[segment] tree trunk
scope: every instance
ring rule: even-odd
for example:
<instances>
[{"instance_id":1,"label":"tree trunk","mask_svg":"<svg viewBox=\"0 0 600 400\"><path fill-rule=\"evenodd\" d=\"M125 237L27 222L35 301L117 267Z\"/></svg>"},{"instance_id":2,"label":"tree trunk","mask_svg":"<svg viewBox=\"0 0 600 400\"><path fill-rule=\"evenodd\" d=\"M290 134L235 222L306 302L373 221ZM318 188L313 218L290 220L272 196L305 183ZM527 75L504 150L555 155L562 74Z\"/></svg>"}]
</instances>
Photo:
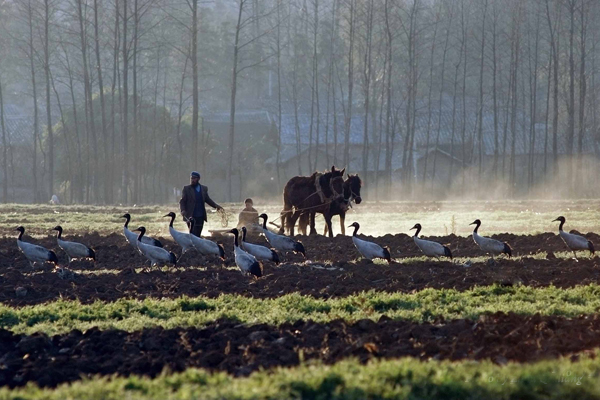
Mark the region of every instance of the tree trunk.
<instances>
[{"instance_id":1,"label":"tree trunk","mask_svg":"<svg viewBox=\"0 0 600 400\"><path fill-rule=\"evenodd\" d=\"M105 104L103 82L100 52L99 32L98 9L98 0L94 0L94 36L95 44L96 66L101 107L102 140L104 151L105 167L103 176L104 186L104 203L108 203L110 195L110 187L111 183L109 174L110 166L109 141L107 136L105 110Z\"/></svg>"},{"instance_id":2,"label":"tree trunk","mask_svg":"<svg viewBox=\"0 0 600 400\"><path fill-rule=\"evenodd\" d=\"M31 176L32 178L33 198L33 202L36 203L39 201L38 194L38 186L37 179L38 175L37 160L37 143L39 132L39 120L38 116L37 93L35 66L35 53L36 53L33 42L34 35L33 30L34 30L33 23L33 12L31 2L31 0L28 0L27 9L27 13L29 32L28 45L29 51L28 56L30 63L30 68L33 96L34 121L33 140L33 147L32 170Z\"/></svg>"},{"instance_id":3,"label":"tree trunk","mask_svg":"<svg viewBox=\"0 0 600 400\"><path fill-rule=\"evenodd\" d=\"M480 56L480 68L479 91L478 129L478 181L480 185L482 184L483 164L483 155L484 151L483 138L483 116L484 88L483 90L484 82L484 69L485 47L485 31L486 27L485 23L486 21L488 1L484 0L484 4L482 26L481 51Z\"/></svg>"},{"instance_id":4,"label":"tree trunk","mask_svg":"<svg viewBox=\"0 0 600 400\"><path fill-rule=\"evenodd\" d=\"M123 0L123 50L123 119L122 126L123 134L122 138L123 142L123 155L122 166L123 172L122 191L121 195L123 204L128 204L129 176L128 149L128 105L129 101L128 97L128 79L129 55L127 37L127 0Z\"/></svg>"},{"instance_id":5,"label":"tree trunk","mask_svg":"<svg viewBox=\"0 0 600 400\"><path fill-rule=\"evenodd\" d=\"M439 144L440 140L443 109L443 100L445 76L445 67L447 58L447 54L450 36L450 30L452 26L452 22L454 13L454 7L452 6L449 11L448 21L448 25L446 29L445 36L445 41L442 59L441 72L441 79L438 110L439 110L438 118L436 139L432 170L432 190L434 189L436 180L435 181L436 172L437 156L439 148Z\"/></svg>"},{"instance_id":6,"label":"tree trunk","mask_svg":"<svg viewBox=\"0 0 600 400\"><path fill-rule=\"evenodd\" d=\"M115 19L114 30L113 53L113 66L111 92L111 131L110 160L107 165L108 195L107 203L113 204L114 200L114 186L113 182L114 176L114 171L117 160L116 156L115 139L116 134L115 133L116 128L115 119L115 95L117 79L117 75L119 67L119 0L115 0Z\"/></svg>"},{"instance_id":7,"label":"tree trunk","mask_svg":"<svg viewBox=\"0 0 600 400\"><path fill-rule=\"evenodd\" d=\"M433 77L435 62L434 58L435 54L436 42L438 26L440 19L440 14L439 10L436 14L436 19L433 28L433 32L430 56L429 85L427 101L428 101L428 113L426 137L425 152L423 159L423 168L422 181L424 185L427 178L427 168L429 151L432 116L432 103L433 81Z\"/></svg>"},{"instance_id":8,"label":"tree trunk","mask_svg":"<svg viewBox=\"0 0 600 400\"><path fill-rule=\"evenodd\" d=\"M133 130L132 134L133 138L133 149L134 153L133 162L133 193L132 200L134 204L138 204L140 202L141 188L141 175L142 151L141 147L143 144L139 137L140 134L138 120L139 111L138 88L138 73L137 69L138 49L138 35L139 19L138 0L134 0L134 4L133 17L134 21L133 44L132 58L133 104L133 111L132 115L133 119Z\"/></svg>"},{"instance_id":9,"label":"tree trunk","mask_svg":"<svg viewBox=\"0 0 600 400\"><path fill-rule=\"evenodd\" d=\"M48 167L49 171L48 184L49 194L51 197L54 193L54 139L51 114L51 102L50 79L50 66L49 62L50 58L49 37L50 13L50 7L49 0L44 0L44 67L46 83L46 114L48 149Z\"/></svg>"},{"instance_id":10,"label":"tree trunk","mask_svg":"<svg viewBox=\"0 0 600 400\"><path fill-rule=\"evenodd\" d=\"M363 175L366 179L368 175L369 147L368 123L370 107L370 90L372 74L372 63L371 59L372 37L373 13L373 0L371 0L368 6L366 28L366 35L365 52L363 62L363 78L364 86L363 93L365 101L364 106L363 146L363 152L362 156L363 160ZM377 170L379 166L375 166L375 170Z\"/></svg>"},{"instance_id":11,"label":"tree trunk","mask_svg":"<svg viewBox=\"0 0 600 400\"><path fill-rule=\"evenodd\" d=\"M3 155L2 159L3 177L2 187L3 195L3 203L8 203L8 181L9 177L8 168L8 145L7 134L5 124L4 108L4 104L2 86L2 81L0 78L0 127L2 135L2 141Z\"/></svg>"},{"instance_id":12,"label":"tree trunk","mask_svg":"<svg viewBox=\"0 0 600 400\"><path fill-rule=\"evenodd\" d=\"M387 64L387 74L388 78L386 88L386 119L385 136L386 134L385 145L386 149L385 160L386 188L387 193L386 197L391 199L392 173L392 159L393 135L391 127L392 119L392 112L391 108L392 96L392 91L393 53L393 35L390 23L389 12L389 0L385 0L385 4L384 8L385 18L386 46L388 63Z\"/></svg>"},{"instance_id":13,"label":"tree trunk","mask_svg":"<svg viewBox=\"0 0 600 400\"><path fill-rule=\"evenodd\" d=\"M240 32L242 27L242 17L244 5L246 0L239 0L238 20L237 21L234 45L234 49L232 71L232 82L231 86L230 109L229 138L229 157L227 170L228 198L229 202L233 201L232 182L235 136L235 118L237 83L238 54L239 50L238 48Z\"/></svg>"},{"instance_id":14,"label":"tree trunk","mask_svg":"<svg viewBox=\"0 0 600 400\"><path fill-rule=\"evenodd\" d=\"M88 141L88 154L91 147L93 156L91 166L88 160L87 166L86 181L86 201L90 204L90 185L93 189L93 194L97 196L97 186L98 158L95 127L91 82L89 75L87 49L86 31L84 27L84 20L82 8L82 0L77 0L77 5L78 19L80 31L80 41L83 66L83 74L85 98L86 120L88 129L88 137L91 137L91 145ZM89 183L91 180L91 186Z\"/></svg>"},{"instance_id":15,"label":"tree trunk","mask_svg":"<svg viewBox=\"0 0 600 400\"><path fill-rule=\"evenodd\" d=\"M350 4L349 27L349 39L348 62L348 104L345 116L344 137L344 157L343 161L344 167L349 168L350 156L350 138L352 114L353 102L353 82L354 44L355 18L355 0L349 0Z\"/></svg>"},{"instance_id":16,"label":"tree trunk","mask_svg":"<svg viewBox=\"0 0 600 400\"><path fill-rule=\"evenodd\" d=\"M197 53L198 43L198 0L192 0L192 22L191 41L192 75L192 97L193 101L192 116L192 133L191 168L195 169L196 161L197 163L199 129L198 125L199 115L199 88L198 65L198 57ZM231 190L230 168L228 171L228 178L229 194Z\"/></svg>"}]
</instances>

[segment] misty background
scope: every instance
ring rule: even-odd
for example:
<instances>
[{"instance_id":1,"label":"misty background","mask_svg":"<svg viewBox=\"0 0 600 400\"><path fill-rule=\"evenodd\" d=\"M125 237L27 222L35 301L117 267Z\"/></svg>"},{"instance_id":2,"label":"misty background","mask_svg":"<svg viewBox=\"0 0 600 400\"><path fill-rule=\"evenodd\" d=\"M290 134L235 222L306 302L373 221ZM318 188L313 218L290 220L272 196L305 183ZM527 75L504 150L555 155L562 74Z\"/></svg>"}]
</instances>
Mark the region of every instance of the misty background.
<instances>
[{"instance_id":1,"label":"misty background","mask_svg":"<svg viewBox=\"0 0 600 400\"><path fill-rule=\"evenodd\" d=\"M598 108L600 39L600 3L593 0L111 0L0 0L0 176L2 202L48 202L53 193L64 203L111 204L144 204L174 202L192 170L198 170L215 201L241 201L244 197L276 198L289 178L336 166L360 175L364 182L362 196L368 200L448 199L467 196L474 199L598 197L600 141Z\"/></svg>"}]
</instances>

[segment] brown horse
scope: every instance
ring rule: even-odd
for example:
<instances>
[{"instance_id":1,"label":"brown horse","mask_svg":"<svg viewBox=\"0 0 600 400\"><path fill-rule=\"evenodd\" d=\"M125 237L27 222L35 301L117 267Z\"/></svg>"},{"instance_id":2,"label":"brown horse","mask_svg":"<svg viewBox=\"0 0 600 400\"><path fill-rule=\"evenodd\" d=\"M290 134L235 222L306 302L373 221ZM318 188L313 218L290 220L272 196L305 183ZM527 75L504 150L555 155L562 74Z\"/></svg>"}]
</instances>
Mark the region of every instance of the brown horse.
<instances>
[{"instance_id":1,"label":"brown horse","mask_svg":"<svg viewBox=\"0 0 600 400\"><path fill-rule=\"evenodd\" d=\"M281 216L282 224L280 230L280 235L287 229L290 236L294 236L294 227L297 220L304 211L312 210L323 213L327 224L331 229L331 218L329 214L330 203L336 199L343 197L343 175L346 169L338 170L333 165L331 170L321 174L315 172L310 177L302 176L297 176L289 180L285 187L283 192L284 206Z\"/></svg>"},{"instance_id":2,"label":"brown horse","mask_svg":"<svg viewBox=\"0 0 600 400\"><path fill-rule=\"evenodd\" d=\"M344 181L343 190L343 198L337 199L330 203L330 207L329 212L330 218L339 214L340 218L341 230L342 235L345 235L345 215L347 211L351 206L351 202L354 202L359 205L362 201L360 193L362 185L362 181L358 175L348 175L348 178ZM299 229L302 234L306 235L306 229L310 218L311 235L317 234L315 227L315 218L316 212L310 211L302 214L299 220ZM324 235L328 234L329 227L325 225Z\"/></svg>"}]
</instances>

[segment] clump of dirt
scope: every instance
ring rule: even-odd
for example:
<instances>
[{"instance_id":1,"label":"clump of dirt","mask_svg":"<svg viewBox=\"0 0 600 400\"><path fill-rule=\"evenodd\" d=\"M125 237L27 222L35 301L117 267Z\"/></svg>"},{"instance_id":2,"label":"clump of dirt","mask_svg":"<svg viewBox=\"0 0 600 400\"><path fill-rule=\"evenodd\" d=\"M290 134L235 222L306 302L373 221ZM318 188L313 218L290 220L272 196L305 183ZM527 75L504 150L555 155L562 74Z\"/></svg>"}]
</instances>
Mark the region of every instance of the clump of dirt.
<instances>
[{"instance_id":1,"label":"clump of dirt","mask_svg":"<svg viewBox=\"0 0 600 400\"><path fill-rule=\"evenodd\" d=\"M515 314L496 313L481 316L478 321L464 319L421 324L404 321L393 321L383 316L379 321L361 320L351 324L338 320L325 324L301 321L276 327L264 324L250 326L240 325L235 321L220 320L202 329L190 328L167 329L155 328L129 333L123 331L91 329L84 332L75 330L63 335L49 337L44 334L16 335L0 328L0 386L20 386L32 381L43 387L53 387L61 383L79 380L83 376L119 374L126 377L132 374L154 377L166 369L177 372L192 367L206 368L212 371L224 371L236 375L247 375L254 371L279 366L294 366L300 363L300 351L305 360L319 359L326 363L331 364L348 357L356 357L362 362L377 358L387 359L410 356L419 359L479 360L488 359L500 364L510 361L529 362L577 354L600 346L600 315L569 319L553 316L522 316Z\"/></svg>"}]
</instances>

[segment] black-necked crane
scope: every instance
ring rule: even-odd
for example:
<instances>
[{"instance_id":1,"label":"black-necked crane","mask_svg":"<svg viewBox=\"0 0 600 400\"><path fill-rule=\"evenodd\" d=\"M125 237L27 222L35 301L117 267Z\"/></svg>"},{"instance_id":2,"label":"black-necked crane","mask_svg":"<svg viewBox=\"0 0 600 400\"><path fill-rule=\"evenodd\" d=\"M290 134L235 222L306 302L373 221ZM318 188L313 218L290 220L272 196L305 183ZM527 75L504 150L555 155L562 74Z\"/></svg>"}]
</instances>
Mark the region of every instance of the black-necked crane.
<instances>
[{"instance_id":1,"label":"black-necked crane","mask_svg":"<svg viewBox=\"0 0 600 400\"><path fill-rule=\"evenodd\" d=\"M33 268L36 262L44 263L48 262L52 263L56 266L58 262L58 259L54 251L45 248L39 245L37 245L23 241L22 238L25 230L23 226L20 226L15 229L20 232L17 239L17 244L21 252L23 253L30 263L31 267Z\"/></svg>"},{"instance_id":2,"label":"black-necked crane","mask_svg":"<svg viewBox=\"0 0 600 400\"><path fill-rule=\"evenodd\" d=\"M562 229L566 221L565 217L559 216L558 218L552 221L553 222L560 221L559 230L559 235L573 253L576 260L577 258L576 251L581 250L585 251L589 251L593 255L595 252L594 246L592 242L584 237L579 235L566 232Z\"/></svg>"},{"instance_id":3,"label":"black-necked crane","mask_svg":"<svg viewBox=\"0 0 600 400\"><path fill-rule=\"evenodd\" d=\"M126 238L131 245L137 250L138 248L137 241L138 243L138 235L128 229L128 227L131 217L129 213L126 213L120 217L126 219L124 224L123 231ZM157 247L162 248L163 246L161 242L153 238L147 236L143 236L142 243L153 246Z\"/></svg>"},{"instance_id":4,"label":"black-necked crane","mask_svg":"<svg viewBox=\"0 0 600 400\"><path fill-rule=\"evenodd\" d=\"M177 259L174 253L168 251L163 248L143 243L143 238L146 231L145 227L141 226L134 231L140 232L138 236L138 248L141 254L145 256L151 263L151 267L162 263L167 264L171 264L176 265Z\"/></svg>"},{"instance_id":5,"label":"black-necked crane","mask_svg":"<svg viewBox=\"0 0 600 400\"><path fill-rule=\"evenodd\" d=\"M490 254L493 261L495 255L506 254L510 257L512 256L512 249L508 243L504 242L494 239L486 237L481 236L478 234L478 230L481 224L481 220L477 219L469 225L476 225L473 231L473 238L475 242L479 247L483 251Z\"/></svg>"},{"instance_id":6,"label":"black-necked crane","mask_svg":"<svg viewBox=\"0 0 600 400\"><path fill-rule=\"evenodd\" d=\"M301 253L306 259L306 254L305 249L302 242L293 240L292 238L274 233L267 228L267 224L268 216L263 213L258 217L263 219L262 229L265 236L270 245L277 250L284 252L288 251L292 251L295 253Z\"/></svg>"},{"instance_id":7,"label":"black-necked crane","mask_svg":"<svg viewBox=\"0 0 600 400\"><path fill-rule=\"evenodd\" d=\"M169 226L169 231L174 240L178 244L182 247L182 252L180 258L188 251L194 249L194 244L193 246L192 240L189 233L179 231L174 228L173 225L176 215L174 212L170 212L163 217L170 217L171 219Z\"/></svg>"},{"instance_id":8,"label":"black-necked crane","mask_svg":"<svg viewBox=\"0 0 600 400\"><path fill-rule=\"evenodd\" d=\"M374 258L381 258L386 260L391 264L391 257L389 249L386 247L382 247L376 243L364 240L357 237L357 233L360 227L359 223L355 222L348 226L350 227L354 227L354 230L352 238L354 244L357 249L362 256L370 260Z\"/></svg>"},{"instance_id":9,"label":"black-necked crane","mask_svg":"<svg viewBox=\"0 0 600 400\"><path fill-rule=\"evenodd\" d=\"M59 225L52 229L57 231L57 243L60 248L67 254L69 261L69 266L73 259L91 259L95 262L96 261L95 254L94 250L81 243L69 241L62 240L62 236L63 228Z\"/></svg>"},{"instance_id":10,"label":"black-necked crane","mask_svg":"<svg viewBox=\"0 0 600 400\"><path fill-rule=\"evenodd\" d=\"M233 229L228 232L234 234L234 250L235 262L236 264L243 274L250 274L256 277L261 277L263 272L262 270L262 266L255 256L247 252L240 247L238 242L239 232L236 228Z\"/></svg>"},{"instance_id":11,"label":"black-necked crane","mask_svg":"<svg viewBox=\"0 0 600 400\"><path fill-rule=\"evenodd\" d=\"M273 249L271 249L265 246L250 243L246 242L247 230L245 226L240 229L242 229L242 240L241 244L243 249L247 252L254 256L259 260L264 261L272 261L277 264L281 263L277 252Z\"/></svg>"},{"instance_id":12,"label":"black-necked crane","mask_svg":"<svg viewBox=\"0 0 600 400\"><path fill-rule=\"evenodd\" d=\"M422 228L422 227L418 222L411 230L415 229L416 231L413 237L414 242L421 251L427 256L432 257L436 257L439 261L439 257L445 256L450 258L452 261L452 254L449 248L437 242L432 241L419 238L418 236Z\"/></svg>"},{"instance_id":13,"label":"black-necked crane","mask_svg":"<svg viewBox=\"0 0 600 400\"><path fill-rule=\"evenodd\" d=\"M204 255L214 255L219 257L223 260L225 260L225 254L223 245L214 242L197 236L191 233L193 228L194 223L192 218L191 222L189 235L191 239L193 245L195 249L199 252Z\"/></svg>"}]
</instances>

